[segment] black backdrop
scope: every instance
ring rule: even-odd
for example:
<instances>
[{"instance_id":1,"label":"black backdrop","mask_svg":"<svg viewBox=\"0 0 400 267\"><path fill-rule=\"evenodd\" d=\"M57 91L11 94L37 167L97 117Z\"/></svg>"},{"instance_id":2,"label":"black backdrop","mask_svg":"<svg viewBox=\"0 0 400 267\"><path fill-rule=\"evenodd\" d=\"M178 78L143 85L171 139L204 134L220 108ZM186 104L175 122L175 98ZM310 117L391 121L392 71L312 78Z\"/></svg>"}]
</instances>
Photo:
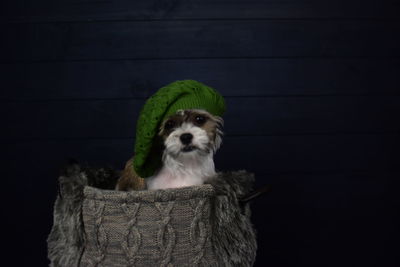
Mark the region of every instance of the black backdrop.
<instances>
[{"instance_id":1,"label":"black backdrop","mask_svg":"<svg viewBox=\"0 0 400 267\"><path fill-rule=\"evenodd\" d=\"M2 185L2 221L7 252L3 260L15 260L10 266L46 266L46 238L52 224L52 207L57 191L58 170L68 156L99 166L107 165L122 168L126 160L132 156L136 118L145 98L164 85L178 79L196 79L215 88L225 96L228 105L224 143L215 160L218 170L248 169L256 174L257 186L272 184L272 192L252 204L254 223L258 231L258 253L256 266L399 266L399 186L400 38L399 1L378 0L281 0L142 0L7 0L0 3L0 90Z\"/></svg>"}]
</instances>

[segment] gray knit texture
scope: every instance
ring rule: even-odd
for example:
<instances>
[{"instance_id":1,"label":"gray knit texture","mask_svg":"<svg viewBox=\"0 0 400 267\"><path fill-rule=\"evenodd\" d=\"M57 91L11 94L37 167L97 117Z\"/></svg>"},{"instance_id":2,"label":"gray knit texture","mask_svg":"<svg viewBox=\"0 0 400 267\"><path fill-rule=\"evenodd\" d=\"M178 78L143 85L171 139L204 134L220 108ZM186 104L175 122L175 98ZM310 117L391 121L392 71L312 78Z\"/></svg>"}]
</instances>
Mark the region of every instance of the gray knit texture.
<instances>
[{"instance_id":1,"label":"gray knit texture","mask_svg":"<svg viewBox=\"0 0 400 267\"><path fill-rule=\"evenodd\" d=\"M127 266L163 266L167 267L198 266L252 266L255 260L257 246L255 231L250 221L250 209L248 204L241 204L238 200L250 191L255 176L245 171L221 172L208 183L204 185L164 190L122 192L96 187L108 174L103 170L83 169L78 168L59 178L60 192L55 202L53 227L48 237L48 255L51 266L108 266L112 267ZM110 179L116 175L111 171L109 175Z\"/></svg>"}]
</instances>

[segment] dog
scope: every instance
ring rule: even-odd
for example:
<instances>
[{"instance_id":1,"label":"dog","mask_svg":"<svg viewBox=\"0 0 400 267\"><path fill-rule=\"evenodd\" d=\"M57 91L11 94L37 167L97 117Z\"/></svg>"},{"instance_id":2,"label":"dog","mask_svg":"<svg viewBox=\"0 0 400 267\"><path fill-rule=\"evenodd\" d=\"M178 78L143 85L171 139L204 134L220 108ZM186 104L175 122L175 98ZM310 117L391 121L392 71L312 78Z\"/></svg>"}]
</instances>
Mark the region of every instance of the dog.
<instances>
[{"instance_id":1,"label":"dog","mask_svg":"<svg viewBox=\"0 0 400 267\"><path fill-rule=\"evenodd\" d=\"M162 139L163 146L162 157L162 166L156 171L154 175L145 179L138 177L133 170L133 158L126 164L125 169L117 184L116 189L124 191L142 189L155 190L160 189L175 188L198 185L202 184L216 175L214 160L214 155L220 147L222 143L224 121L221 117L215 116L203 109L182 109L170 116L161 123L157 137Z\"/></svg>"}]
</instances>

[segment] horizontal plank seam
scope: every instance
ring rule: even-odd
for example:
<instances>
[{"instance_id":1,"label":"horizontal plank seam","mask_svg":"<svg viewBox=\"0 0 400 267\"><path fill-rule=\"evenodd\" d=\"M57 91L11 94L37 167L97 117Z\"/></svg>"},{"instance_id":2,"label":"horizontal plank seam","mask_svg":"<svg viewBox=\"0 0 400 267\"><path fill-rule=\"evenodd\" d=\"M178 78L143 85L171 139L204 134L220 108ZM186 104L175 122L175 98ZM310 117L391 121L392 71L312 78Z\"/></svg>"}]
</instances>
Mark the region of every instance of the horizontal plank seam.
<instances>
[{"instance_id":1,"label":"horizontal plank seam","mask_svg":"<svg viewBox=\"0 0 400 267\"><path fill-rule=\"evenodd\" d=\"M9 24L44 24L85 23L122 22L160 22L197 21L359 21L400 22L399 18L394 16L392 17L371 16L361 17L354 16L356 17L261 17L253 18L255 17L248 18L240 17L218 18L213 17L205 18L181 18L159 19L156 18L152 19L128 19L124 18L120 19L108 18L110 19L104 18L98 19L94 18L84 19L73 19L73 17L69 20L52 18L50 17L44 20L43 19L27 18L8 18L0 20L0 25Z\"/></svg>"},{"instance_id":2,"label":"horizontal plank seam","mask_svg":"<svg viewBox=\"0 0 400 267\"><path fill-rule=\"evenodd\" d=\"M399 97L400 93L396 92L394 93L375 93L343 94L278 94L256 95L223 95L225 99L246 98L246 99L253 98L309 98L332 97L344 97L342 98L351 97ZM93 98L89 97L85 98L41 98L37 99L33 98L20 98L22 97L14 98L0 98L0 103L4 104L19 103L40 103L63 102L82 102L111 101L126 101L139 100L143 101L147 99L150 95L149 96L137 97L129 97Z\"/></svg>"},{"instance_id":3,"label":"horizontal plank seam","mask_svg":"<svg viewBox=\"0 0 400 267\"><path fill-rule=\"evenodd\" d=\"M284 60L291 59L306 59L304 60L313 59L333 59L337 60L344 59L344 60L351 59L361 59L396 60L400 59L400 55L386 56L388 55L373 55L351 56L330 56L322 55L320 56L256 56L224 57L174 57L154 58L150 57L142 58L97 58L75 59L33 59L21 60L17 59L13 60L6 60L0 59L0 64L24 64L47 63L53 63L76 62L103 62L126 61L162 61L185 60L238 60L246 59L257 60L274 59L272 60L280 59Z\"/></svg>"},{"instance_id":4,"label":"horizontal plank seam","mask_svg":"<svg viewBox=\"0 0 400 267\"><path fill-rule=\"evenodd\" d=\"M250 137L254 138L265 137L285 137L308 136L340 136L363 135L371 135L375 136L394 135L396 136L400 134L400 129L397 131L378 131L342 132L318 132L296 133L286 133L264 134L255 134L251 135L237 134L225 134L224 138L235 138ZM6 144L10 145L10 141L31 142L61 141L68 141L91 140L130 140L134 141L135 137L101 137L89 136L87 137L63 137L31 138L14 138L2 137L0 143Z\"/></svg>"},{"instance_id":5,"label":"horizontal plank seam","mask_svg":"<svg viewBox=\"0 0 400 267\"><path fill-rule=\"evenodd\" d=\"M308 175L312 176L317 175L327 175L332 174L330 175L341 174L364 174L369 175L369 174L373 175L380 174L400 174L400 170L378 170L358 169L336 169L332 170L326 170L306 171L308 170L302 171L268 171L259 172L255 173L256 177L256 178L264 175L268 176L275 175Z\"/></svg>"}]
</instances>

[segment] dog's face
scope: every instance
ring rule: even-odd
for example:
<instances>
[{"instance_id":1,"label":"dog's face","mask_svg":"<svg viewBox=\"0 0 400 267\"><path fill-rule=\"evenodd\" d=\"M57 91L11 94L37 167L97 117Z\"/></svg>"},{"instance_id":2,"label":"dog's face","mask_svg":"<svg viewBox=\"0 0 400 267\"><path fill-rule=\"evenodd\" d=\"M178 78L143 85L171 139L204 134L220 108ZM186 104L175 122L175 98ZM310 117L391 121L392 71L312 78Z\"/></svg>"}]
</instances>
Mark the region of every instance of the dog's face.
<instances>
[{"instance_id":1,"label":"dog's face","mask_svg":"<svg viewBox=\"0 0 400 267\"><path fill-rule=\"evenodd\" d=\"M163 121L160 128L159 135L163 140L165 148L164 153L167 153L175 158L180 157L199 155L205 155L216 152L222 143L222 134L223 120L221 117L215 116L204 110L198 109L188 109L184 110L179 110L173 115Z\"/></svg>"}]
</instances>

